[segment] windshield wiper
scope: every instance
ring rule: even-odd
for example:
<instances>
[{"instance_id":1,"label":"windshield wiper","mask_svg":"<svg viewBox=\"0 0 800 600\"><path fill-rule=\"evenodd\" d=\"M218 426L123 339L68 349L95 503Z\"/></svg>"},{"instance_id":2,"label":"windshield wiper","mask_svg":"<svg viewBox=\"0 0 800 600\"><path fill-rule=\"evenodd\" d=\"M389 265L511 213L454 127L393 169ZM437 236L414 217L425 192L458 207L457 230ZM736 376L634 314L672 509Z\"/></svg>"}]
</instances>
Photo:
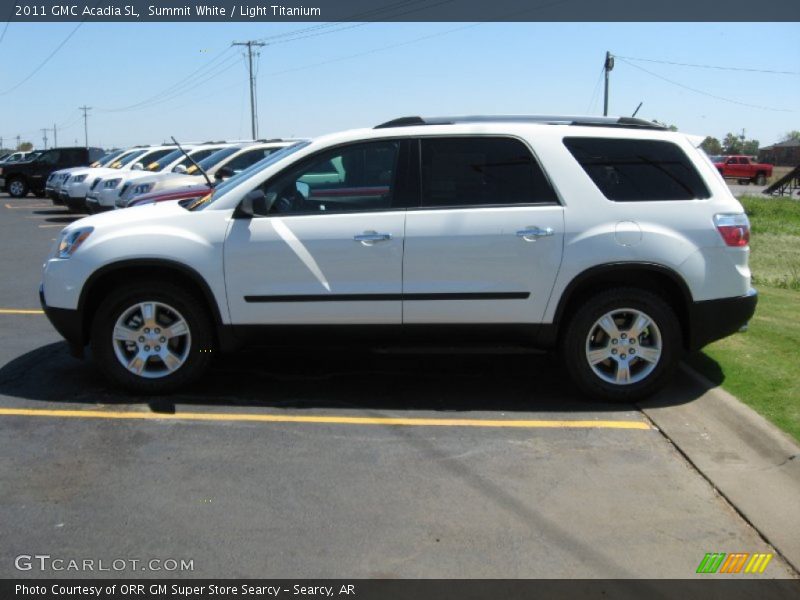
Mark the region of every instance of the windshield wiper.
<instances>
[{"instance_id":1,"label":"windshield wiper","mask_svg":"<svg viewBox=\"0 0 800 600\"><path fill-rule=\"evenodd\" d=\"M210 178L205 170L185 151L173 136L171 136L172 141L176 144L177 147L181 152L202 174L208 183L209 187L213 188L214 186Z\"/></svg>"}]
</instances>

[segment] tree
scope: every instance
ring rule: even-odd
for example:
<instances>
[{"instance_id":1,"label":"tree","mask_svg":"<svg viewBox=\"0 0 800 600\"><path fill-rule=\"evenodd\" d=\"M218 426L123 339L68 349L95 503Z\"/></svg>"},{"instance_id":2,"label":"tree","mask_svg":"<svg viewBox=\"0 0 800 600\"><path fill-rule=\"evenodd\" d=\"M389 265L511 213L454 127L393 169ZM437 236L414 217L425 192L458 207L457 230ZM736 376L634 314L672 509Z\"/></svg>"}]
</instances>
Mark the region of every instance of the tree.
<instances>
[{"instance_id":1,"label":"tree","mask_svg":"<svg viewBox=\"0 0 800 600\"><path fill-rule=\"evenodd\" d=\"M780 141L800 141L800 131L796 130L792 130L783 135L783 139Z\"/></svg>"},{"instance_id":2,"label":"tree","mask_svg":"<svg viewBox=\"0 0 800 600\"><path fill-rule=\"evenodd\" d=\"M747 140L744 144L742 148L742 154L750 155L754 156L758 154L759 148L759 140L750 139L752 140Z\"/></svg>"},{"instance_id":3,"label":"tree","mask_svg":"<svg viewBox=\"0 0 800 600\"><path fill-rule=\"evenodd\" d=\"M20 143L17 149L19 151L29 151L33 150L33 144L27 141L25 142Z\"/></svg>"},{"instance_id":4,"label":"tree","mask_svg":"<svg viewBox=\"0 0 800 600\"><path fill-rule=\"evenodd\" d=\"M718 155L722 154L722 145L718 139L711 136L707 136L700 145L708 155Z\"/></svg>"},{"instance_id":5,"label":"tree","mask_svg":"<svg viewBox=\"0 0 800 600\"><path fill-rule=\"evenodd\" d=\"M723 149L724 154L742 154L742 141L740 137L735 134L729 132L726 135L722 143Z\"/></svg>"}]
</instances>

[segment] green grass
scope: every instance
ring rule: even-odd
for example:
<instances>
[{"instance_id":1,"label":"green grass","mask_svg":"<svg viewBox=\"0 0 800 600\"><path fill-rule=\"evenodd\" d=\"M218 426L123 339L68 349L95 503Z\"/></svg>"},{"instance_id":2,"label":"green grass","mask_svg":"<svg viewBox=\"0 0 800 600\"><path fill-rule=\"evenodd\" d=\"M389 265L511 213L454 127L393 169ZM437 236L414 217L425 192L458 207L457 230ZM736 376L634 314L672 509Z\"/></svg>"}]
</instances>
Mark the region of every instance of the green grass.
<instances>
[{"instance_id":1,"label":"green grass","mask_svg":"<svg viewBox=\"0 0 800 600\"><path fill-rule=\"evenodd\" d=\"M750 218L752 227L750 265L760 294L758 306L748 332L718 341L690 357L689 363L708 378L722 386L800 442L800 201L777 199L743 198L742 202Z\"/></svg>"},{"instance_id":2,"label":"green grass","mask_svg":"<svg viewBox=\"0 0 800 600\"><path fill-rule=\"evenodd\" d=\"M800 202L789 199L770 199L745 197L741 200L751 221L751 256L750 263L755 285L776 287L784 289L800 290Z\"/></svg>"}]
</instances>

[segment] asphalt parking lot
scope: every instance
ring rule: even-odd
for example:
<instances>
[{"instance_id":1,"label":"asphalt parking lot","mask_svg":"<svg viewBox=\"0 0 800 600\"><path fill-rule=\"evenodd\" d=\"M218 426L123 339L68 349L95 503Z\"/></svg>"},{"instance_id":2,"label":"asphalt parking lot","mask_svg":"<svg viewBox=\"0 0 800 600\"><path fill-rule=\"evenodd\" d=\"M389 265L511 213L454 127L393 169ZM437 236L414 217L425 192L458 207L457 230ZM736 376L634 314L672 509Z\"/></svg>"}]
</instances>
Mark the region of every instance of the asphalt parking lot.
<instances>
[{"instance_id":1,"label":"asphalt parking lot","mask_svg":"<svg viewBox=\"0 0 800 600\"><path fill-rule=\"evenodd\" d=\"M184 394L162 398L136 398L111 389L88 361L75 360L39 310L37 293L41 263L61 228L75 217L39 198L13 199L1 195L0 214L3 253L0 298L0 472L3 507L0 552L0 577L171 576L200 577L425 577L464 578L691 577L708 552L760 552L776 554L761 577L794 578L798 573L686 457L640 406L591 404L579 398L552 357L524 352L439 352L321 349L286 352L252 350L221 358L203 382ZM121 572L18 571L15 558L35 554L78 560L128 561ZM705 391L682 374L655 402L662 407L690 406ZM129 561L192 560L192 571L147 572Z\"/></svg>"}]
</instances>

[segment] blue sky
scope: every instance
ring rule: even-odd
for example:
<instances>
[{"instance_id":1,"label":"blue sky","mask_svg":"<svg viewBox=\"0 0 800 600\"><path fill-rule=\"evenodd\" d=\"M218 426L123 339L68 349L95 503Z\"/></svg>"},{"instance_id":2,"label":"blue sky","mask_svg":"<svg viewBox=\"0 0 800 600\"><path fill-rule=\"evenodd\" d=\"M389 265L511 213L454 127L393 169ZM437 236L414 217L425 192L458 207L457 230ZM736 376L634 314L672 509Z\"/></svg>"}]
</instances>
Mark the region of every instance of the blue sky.
<instances>
[{"instance_id":1,"label":"blue sky","mask_svg":"<svg viewBox=\"0 0 800 600\"><path fill-rule=\"evenodd\" d=\"M619 56L734 67L800 72L800 23L698 23L519 23L515 24L403 23L373 23L364 25L342 24L323 31L342 30L262 48L259 62L258 97L261 137L312 136L347 128L369 126L402 115L505 114L602 114L601 70L606 49ZM83 142L83 124L77 106L90 105L89 144L111 146L159 142L174 134L179 140L237 139L250 137L246 66L240 50L228 50L232 40L263 38L308 27L300 23L256 23L84 24L36 75L13 91L7 92L30 73L76 27L75 23L11 23L0 46L3 58L0 81L0 131L5 143L18 134L41 146L41 128L59 125L59 144ZM719 137L743 129L766 146L791 129L800 129L800 76L704 69L655 63L618 60L611 77L610 114L630 115L641 101L640 116L676 124L682 131ZM737 104L694 92L644 72L641 68L684 86L741 103ZM189 80L181 82L196 69L205 69Z\"/></svg>"}]
</instances>

